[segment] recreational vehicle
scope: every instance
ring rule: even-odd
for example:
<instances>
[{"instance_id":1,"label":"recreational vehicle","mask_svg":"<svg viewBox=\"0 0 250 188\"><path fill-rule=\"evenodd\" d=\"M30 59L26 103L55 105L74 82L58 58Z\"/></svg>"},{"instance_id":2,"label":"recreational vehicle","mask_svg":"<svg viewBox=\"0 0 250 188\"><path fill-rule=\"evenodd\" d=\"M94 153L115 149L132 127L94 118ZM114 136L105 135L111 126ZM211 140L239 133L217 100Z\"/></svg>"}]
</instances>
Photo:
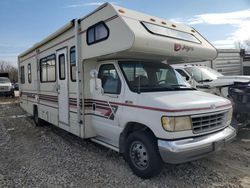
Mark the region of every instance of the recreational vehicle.
<instances>
[{"instance_id":1,"label":"recreational vehicle","mask_svg":"<svg viewBox=\"0 0 250 188\"><path fill-rule=\"evenodd\" d=\"M232 105L228 99L195 90L176 72L168 64L169 62L176 63L214 59L217 55L216 49L193 28L131 10L105 3L94 11L82 18L73 20L57 31L23 53L19 55L19 76L21 96L20 101L22 108L34 116L34 121L38 125L44 120L84 139L88 139L112 149L122 154L135 174L143 178L153 177L161 171L163 162L170 163L180 163L200 158L220 149L235 137L235 130L230 125L232 113Z\"/></svg>"}]
</instances>

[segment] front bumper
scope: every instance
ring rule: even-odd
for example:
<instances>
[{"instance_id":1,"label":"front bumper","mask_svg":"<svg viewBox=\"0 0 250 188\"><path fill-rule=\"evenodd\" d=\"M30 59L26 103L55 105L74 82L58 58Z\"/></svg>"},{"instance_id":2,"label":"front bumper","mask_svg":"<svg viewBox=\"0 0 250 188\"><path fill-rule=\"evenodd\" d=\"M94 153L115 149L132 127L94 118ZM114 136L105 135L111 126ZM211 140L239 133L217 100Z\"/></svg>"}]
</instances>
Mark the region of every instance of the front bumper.
<instances>
[{"instance_id":1,"label":"front bumper","mask_svg":"<svg viewBox=\"0 0 250 188\"><path fill-rule=\"evenodd\" d=\"M0 96L13 96L14 94L14 90L10 90L12 91L0 91Z\"/></svg>"},{"instance_id":2,"label":"front bumper","mask_svg":"<svg viewBox=\"0 0 250 188\"><path fill-rule=\"evenodd\" d=\"M160 140L159 138L158 142L158 146L160 154L164 162L169 163L176 164L190 161L198 159L203 157L207 155L212 152L220 150L224 147L225 144L231 141L235 138L236 134L236 132L234 128L230 126L218 132L203 136L185 139L172 141Z\"/></svg>"}]
</instances>

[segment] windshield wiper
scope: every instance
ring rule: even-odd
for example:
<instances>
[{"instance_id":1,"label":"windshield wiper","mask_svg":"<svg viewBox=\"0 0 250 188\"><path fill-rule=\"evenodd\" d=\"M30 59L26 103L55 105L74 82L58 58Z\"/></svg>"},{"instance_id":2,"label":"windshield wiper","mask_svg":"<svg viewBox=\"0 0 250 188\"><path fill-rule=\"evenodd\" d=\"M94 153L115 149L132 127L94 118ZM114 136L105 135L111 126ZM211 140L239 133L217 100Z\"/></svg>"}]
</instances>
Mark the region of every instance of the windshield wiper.
<instances>
[{"instance_id":1,"label":"windshield wiper","mask_svg":"<svg viewBox=\"0 0 250 188\"><path fill-rule=\"evenodd\" d=\"M182 84L171 84L173 85L169 85L175 90L195 90L195 89L186 85Z\"/></svg>"},{"instance_id":2,"label":"windshield wiper","mask_svg":"<svg viewBox=\"0 0 250 188\"><path fill-rule=\"evenodd\" d=\"M210 82L214 80L210 79L205 79L203 80L199 80L198 83L206 82Z\"/></svg>"},{"instance_id":3,"label":"windshield wiper","mask_svg":"<svg viewBox=\"0 0 250 188\"><path fill-rule=\"evenodd\" d=\"M187 87L187 85L181 84L173 84L169 86L178 87Z\"/></svg>"}]
</instances>

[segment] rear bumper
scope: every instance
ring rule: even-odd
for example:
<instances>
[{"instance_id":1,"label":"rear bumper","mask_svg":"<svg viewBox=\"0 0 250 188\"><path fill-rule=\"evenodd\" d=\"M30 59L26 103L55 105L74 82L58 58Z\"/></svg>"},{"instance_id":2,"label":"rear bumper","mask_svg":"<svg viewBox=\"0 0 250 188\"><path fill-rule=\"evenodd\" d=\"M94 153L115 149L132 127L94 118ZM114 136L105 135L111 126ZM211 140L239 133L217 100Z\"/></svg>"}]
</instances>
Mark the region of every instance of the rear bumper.
<instances>
[{"instance_id":1,"label":"rear bumper","mask_svg":"<svg viewBox=\"0 0 250 188\"><path fill-rule=\"evenodd\" d=\"M232 127L230 126L218 132L203 136L199 137L185 139L181 140L171 141L162 140L158 139L158 146L160 154L164 162L169 163L176 164L194 160L201 158L207 155L212 152L217 151L222 149L226 143L230 142L234 139L236 135L236 130Z\"/></svg>"}]
</instances>

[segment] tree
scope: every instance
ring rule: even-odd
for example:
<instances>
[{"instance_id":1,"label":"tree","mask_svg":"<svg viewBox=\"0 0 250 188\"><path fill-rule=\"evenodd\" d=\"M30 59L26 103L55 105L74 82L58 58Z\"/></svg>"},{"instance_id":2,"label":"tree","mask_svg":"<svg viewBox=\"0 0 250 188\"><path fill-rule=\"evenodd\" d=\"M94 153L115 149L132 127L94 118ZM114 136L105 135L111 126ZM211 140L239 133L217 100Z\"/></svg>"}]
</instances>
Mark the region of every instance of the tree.
<instances>
[{"instance_id":1,"label":"tree","mask_svg":"<svg viewBox=\"0 0 250 188\"><path fill-rule=\"evenodd\" d=\"M236 41L235 43L235 47L238 49L244 49L246 51L250 51L250 37L249 39L242 41Z\"/></svg>"},{"instance_id":2,"label":"tree","mask_svg":"<svg viewBox=\"0 0 250 188\"><path fill-rule=\"evenodd\" d=\"M9 62L2 60L0 60L0 73L8 73L9 75L9 79L13 82L17 82L18 80L18 69L14 66L9 63Z\"/></svg>"}]
</instances>

